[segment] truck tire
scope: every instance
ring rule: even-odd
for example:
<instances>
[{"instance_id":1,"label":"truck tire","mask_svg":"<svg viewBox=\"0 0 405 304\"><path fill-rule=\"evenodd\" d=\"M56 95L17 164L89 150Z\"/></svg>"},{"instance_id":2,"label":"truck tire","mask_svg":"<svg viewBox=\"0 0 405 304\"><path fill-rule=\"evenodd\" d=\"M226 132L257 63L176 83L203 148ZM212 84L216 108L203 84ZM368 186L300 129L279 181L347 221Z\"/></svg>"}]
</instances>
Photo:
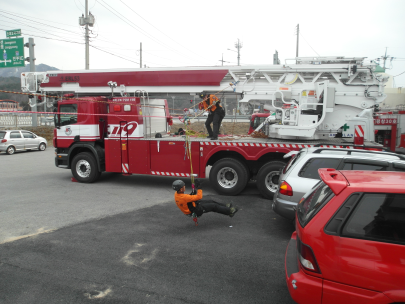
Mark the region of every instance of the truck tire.
<instances>
[{"instance_id":1,"label":"truck tire","mask_svg":"<svg viewBox=\"0 0 405 304\"><path fill-rule=\"evenodd\" d=\"M71 170L74 177L77 181L84 183L90 183L94 182L99 178L101 174L98 170L98 168L96 160L92 154L87 152L83 152L78 154L73 158L71 166Z\"/></svg>"},{"instance_id":2,"label":"truck tire","mask_svg":"<svg viewBox=\"0 0 405 304\"><path fill-rule=\"evenodd\" d=\"M281 161L271 161L262 166L259 170L256 180L256 184L259 191L262 196L269 199L272 199L274 195L278 188L279 173L281 169L285 166L285 163Z\"/></svg>"},{"instance_id":3,"label":"truck tire","mask_svg":"<svg viewBox=\"0 0 405 304\"><path fill-rule=\"evenodd\" d=\"M221 194L228 195L236 195L240 193L246 186L249 178L247 169L245 165L240 161L232 158L225 158L215 162L210 171L209 178L211 184L216 191Z\"/></svg>"}]
</instances>

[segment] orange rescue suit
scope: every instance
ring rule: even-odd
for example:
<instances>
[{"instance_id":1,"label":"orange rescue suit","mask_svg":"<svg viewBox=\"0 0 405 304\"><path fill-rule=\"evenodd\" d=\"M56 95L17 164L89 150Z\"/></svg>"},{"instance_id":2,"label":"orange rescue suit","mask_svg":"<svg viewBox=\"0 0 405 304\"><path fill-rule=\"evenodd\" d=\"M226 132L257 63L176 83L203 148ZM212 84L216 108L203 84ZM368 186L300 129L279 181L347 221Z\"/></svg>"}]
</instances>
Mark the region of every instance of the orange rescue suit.
<instances>
[{"instance_id":1,"label":"orange rescue suit","mask_svg":"<svg viewBox=\"0 0 405 304\"><path fill-rule=\"evenodd\" d=\"M191 214L191 212L188 207L186 203L193 202L193 206L196 207L196 205L194 202L199 200L203 198L202 190L200 189L199 188L196 195L190 195L182 193L175 192L174 196L176 204L181 211L186 215Z\"/></svg>"},{"instance_id":2,"label":"orange rescue suit","mask_svg":"<svg viewBox=\"0 0 405 304\"><path fill-rule=\"evenodd\" d=\"M209 95L209 97L205 98L203 102L203 105L205 110L210 109L208 110L212 112L214 112L215 111L217 107L222 107L218 104L217 106L216 103L220 100L214 95ZM213 107L209 107L211 104L212 106Z\"/></svg>"}]
</instances>

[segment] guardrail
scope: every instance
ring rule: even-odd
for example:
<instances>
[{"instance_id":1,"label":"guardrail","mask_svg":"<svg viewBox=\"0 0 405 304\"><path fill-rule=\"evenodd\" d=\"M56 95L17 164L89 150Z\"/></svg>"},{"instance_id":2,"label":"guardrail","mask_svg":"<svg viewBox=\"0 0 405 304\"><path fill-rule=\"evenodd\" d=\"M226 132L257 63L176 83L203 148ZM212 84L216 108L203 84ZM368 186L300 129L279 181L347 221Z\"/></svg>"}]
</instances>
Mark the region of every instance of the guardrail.
<instances>
[{"instance_id":1,"label":"guardrail","mask_svg":"<svg viewBox=\"0 0 405 304\"><path fill-rule=\"evenodd\" d=\"M251 115L226 115L223 120L223 122L249 122L250 120ZM193 115L189 115L190 118L192 118L192 122L197 121L197 122L204 121L207 119L207 116L200 116L194 117ZM173 121L174 123L178 123L180 122L178 118L179 117L183 118L183 115L170 114L173 116Z\"/></svg>"},{"instance_id":2,"label":"guardrail","mask_svg":"<svg viewBox=\"0 0 405 304\"><path fill-rule=\"evenodd\" d=\"M33 118L31 113L23 114L25 113L1 113L0 111L0 127L16 127L16 128L24 126L33 126ZM54 125L54 123L53 116L37 114L37 126L46 125Z\"/></svg>"}]
</instances>

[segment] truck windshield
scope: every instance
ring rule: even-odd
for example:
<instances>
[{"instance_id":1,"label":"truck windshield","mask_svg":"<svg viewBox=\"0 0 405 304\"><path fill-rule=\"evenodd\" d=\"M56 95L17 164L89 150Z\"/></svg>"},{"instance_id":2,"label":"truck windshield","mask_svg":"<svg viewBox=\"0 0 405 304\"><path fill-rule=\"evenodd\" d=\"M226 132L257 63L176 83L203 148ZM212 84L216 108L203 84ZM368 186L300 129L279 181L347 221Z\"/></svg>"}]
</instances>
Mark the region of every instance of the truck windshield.
<instances>
[{"instance_id":1,"label":"truck windshield","mask_svg":"<svg viewBox=\"0 0 405 304\"><path fill-rule=\"evenodd\" d=\"M264 122L267 117L255 117L254 121L253 122L252 128L255 129L258 127L259 127L260 124Z\"/></svg>"},{"instance_id":2,"label":"truck windshield","mask_svg":"<svg viewBox=\"0 0 405 304\"><path fill-rule=\"evenodd\" d=\"M331 189L322 181L321 181L315 185L301 200L298 205L297 212L297 217L302 227L305 227L306 224L310 222L310 221L334 195Z\"/></svg>"},{"instance_id":3,"label":"truck windshield","mask_svg":"<svg viewBox=\"0 0 405 304\"><path fill-rule=\"evenodd\" d=\"M58 116L59 118L57 122L59 126L61 126L78 123L77 122L77 114L73 114L78 112L77 111L77 104L64 104L60 105L60 112L63 113L67 113L65 114L59 114Z\"/></svg>"}]
</instances>

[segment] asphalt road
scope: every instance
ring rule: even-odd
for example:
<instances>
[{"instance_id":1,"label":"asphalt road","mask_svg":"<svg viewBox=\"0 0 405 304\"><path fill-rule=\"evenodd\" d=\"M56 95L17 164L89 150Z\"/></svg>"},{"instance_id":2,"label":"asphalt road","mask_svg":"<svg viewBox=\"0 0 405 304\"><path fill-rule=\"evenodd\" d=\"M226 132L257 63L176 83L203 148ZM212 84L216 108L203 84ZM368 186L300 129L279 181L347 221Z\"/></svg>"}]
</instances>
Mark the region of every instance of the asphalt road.
<instances>
[{"instance_id":1,"label":"asphalt road","mask_svg":"<svg viewBox=\"0 0 405 304\"><path fill-rule=\"evenodd\" d=\"M149 176L123 176L119 174L103 173L101 180L93 184L72 183L70 170L57 169L54 165L54 153L52 147L43 152L36 151L20 153L10 156L0 153L0 303L12 304L29 303L292 303L285 281L284 266L284 254L293 229L291 223L280 217L271 210L271 202L260 197L253 183L237 197L216 196L206 179L203 184L204 195L226 202L231 201L240 207L240 211L232 218L217 214L205 214L200 218L198 227L178 210L173 201L172 178Z\"/></svg>"}]
</instances>

